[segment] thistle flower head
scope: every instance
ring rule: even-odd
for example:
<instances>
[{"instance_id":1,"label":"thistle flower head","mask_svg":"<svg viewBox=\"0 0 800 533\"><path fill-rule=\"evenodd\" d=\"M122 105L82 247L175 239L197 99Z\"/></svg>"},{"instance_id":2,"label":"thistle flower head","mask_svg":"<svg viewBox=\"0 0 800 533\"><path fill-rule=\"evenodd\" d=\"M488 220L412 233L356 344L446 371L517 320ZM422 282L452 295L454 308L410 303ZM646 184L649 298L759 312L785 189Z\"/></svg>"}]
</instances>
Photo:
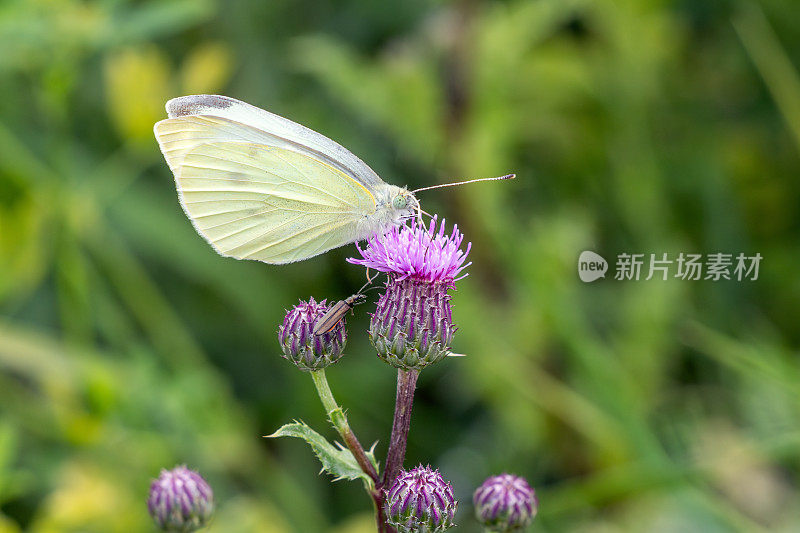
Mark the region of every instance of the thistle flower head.
<instances>
[{"instance_id":1,"label":"thistle flower head","mask_svg":"<svg viewBox=\"0 0 800 533\"><path fill-rule=\"evenodd\" d=\"M397 529L399 533L413 533L417 532L438 533L452 527L457 505L451 485L445 481L439 472L421 465L410 471L402 471L387 492L384 507L388 523Z\"/></svg>"},{"instance_id":2,"label":"thistle flower head","mask_svg":"<svg viewBox=\"0 0 800 533\"><path fill-rule=\"evenodd\" d=\"M386 235L376 235L369 239L367 249L358 248L362 258L348 258L348 262L391 274L397 281L408 278L430 282L444 281L451 283L467 275L460 275L470 263L464 264L472 243L467 244L466 250L461 249L463 236L455 225L451 234L445 235L445 219L441 223L437 232L437 220L435 216L428 227L414 218L410 225L396 226Z\"/></svg>"},{"instance_id":3,"label":"thistle flower head","mask_svg":"<svg viewBox=\"0 0 800 533\"><path fill-rule=\"evenodd\" d=\"M150 487L148 502L148 510L159 528L167 532L194 532L207 524L213 514L214 506L212 490L205 480L196 472L182 465L169 470L162 470L159 478L153 481Z\"/></svg>"},{"instance_id":4,"label":"thistle flower head","mask_svg":"<svg viewBox=\"0 0 800 533\"><path fill-rule=\"evenodd\" d=\"M371 237L366 249L359 248L361 259L349 258L349 262L384 272L389 274L385 292L380 297L376 311L372 315L369 332L371 340L380 358L393 366L406 370L419 370L444 358L450 351L450 343L456 328L452 321L449 290L455 288L455 282L467 275L462 272L470 263L465 263L471 244L462 249L463 236L455 226L450 234L446 234L444 220L438 228L435 217L427 227L415 220L410 225L393 228L388 234Z\"/></svg>"},{"instance_id":5,"label":"thistle flower head","mask_svg":"<svg viewBox=\"0 0 800 533\"><path fill-rule=\"evenodd\" d=\"M291 361L300 369L306 371L320 370L335 362L341 357L346 341L346 333L344 319L338 322L330 332L315 336L313 332L316 322L322 318L329 309L325 300L318 303L312 298L307 302L302 301L287 312L285 319L278 332L278 339L282 349L283 357Z\"/></svg>"},{"instance_id":6,"label":"thistle flower head","mask_svg":"<svg viewBox=\"0 0 800 533\"><path fill-rule=\"evenodd\" d=\"M538 504L534 489L530 487L524 478L508 474L502 474L497 476L489 477L474 493L473 500L477 519L491 532L503 533L523 530L530 525L537 512Z\"/></svg>"}]
</instances>

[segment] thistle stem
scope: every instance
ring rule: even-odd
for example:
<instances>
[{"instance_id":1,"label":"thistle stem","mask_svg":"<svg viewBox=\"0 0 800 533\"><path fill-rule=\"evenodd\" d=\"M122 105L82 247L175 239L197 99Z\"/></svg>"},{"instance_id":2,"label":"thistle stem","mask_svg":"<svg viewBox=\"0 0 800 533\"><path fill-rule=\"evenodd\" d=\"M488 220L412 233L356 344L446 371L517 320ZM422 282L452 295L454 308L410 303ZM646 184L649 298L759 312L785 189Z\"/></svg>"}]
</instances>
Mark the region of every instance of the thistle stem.
<instances>
[{"instance_id":1,"label":"thistle stem","mask_svg":"<svg viewBox=\"0 0 800 533\"><path fill-rule=\"evenodd\" d=\"M395 480L401 469L404 461L414 396L419 370L407 370L398 369L396 401L393 424L385 469L379 489L387 488Z\"/></svg>"},{"instance_id":2,"label":"thistle stem","mask_svg":"<svg viewBox=\"0 0 800 533\"><path fill-rule=\"evenodd\" d=\"M310 372L317 391L330 421L344 441L347 447L353 455L361 469L372 479L373 485L377 487L379 480L377 470L367 456L362 446L351 428L344 412L338 405L334 398L326 377L324 369ZM378 505L377 491L373 490L370 494Z\"/></svg>"}]
</instances>

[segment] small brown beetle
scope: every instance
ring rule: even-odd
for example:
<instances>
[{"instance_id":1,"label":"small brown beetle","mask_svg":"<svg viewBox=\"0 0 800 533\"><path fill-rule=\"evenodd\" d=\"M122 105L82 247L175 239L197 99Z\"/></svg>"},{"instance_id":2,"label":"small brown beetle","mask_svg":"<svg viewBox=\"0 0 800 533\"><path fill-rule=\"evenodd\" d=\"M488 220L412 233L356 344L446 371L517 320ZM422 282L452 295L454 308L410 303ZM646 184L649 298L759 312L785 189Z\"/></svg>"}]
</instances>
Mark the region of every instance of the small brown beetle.
<instances>
[{"instance_id":1,"label":"small brown beetle","mask_svg":"<svg viewBox=\"0 0 800 533\"><path fill-rule=\"evenodd\" d=\"M348 311L352 310L354 306L362 303L366 300L365 289L374 281L377 276L369 277L369 269L367 269L366 275L367 281L356 293L343 300L337 302L325 313L321 319L317 321L313 330L313 335L322 335L329 332L341 321Z\"/></svg>"},{"instance_id":2,"label":"small brown beetle","mask_svg":"<svg viewBox=\"0 0 800 533\"><path fill-rule=\"evenodd\" d=\"M343 300L336 302L325 314L321 319L317 321L313 330L313 335L322 335L331 331L354 306L364 302L367 296L359 292L350 296Z\"/></svg>"}]
</instances>

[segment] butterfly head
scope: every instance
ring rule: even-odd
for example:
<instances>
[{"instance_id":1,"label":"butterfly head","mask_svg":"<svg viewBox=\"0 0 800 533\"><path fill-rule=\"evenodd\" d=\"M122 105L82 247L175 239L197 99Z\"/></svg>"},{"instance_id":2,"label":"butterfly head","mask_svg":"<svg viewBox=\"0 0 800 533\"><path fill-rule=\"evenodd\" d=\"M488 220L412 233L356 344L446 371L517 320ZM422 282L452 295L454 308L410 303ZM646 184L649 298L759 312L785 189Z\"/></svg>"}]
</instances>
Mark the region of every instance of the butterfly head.
<instances>
[{"instance_id":1,"label":"butterfly head","mask_svg":"<svg viewBox=\"0 0 800 533\"><path fill-rule=\"evenodd\" d=\"M420 206L418 201L413 193L404 188L399 188L391 199L391 209L395 212L398 219L403 220L410 218L417 214Z\"/></svg>"}]
</instances>

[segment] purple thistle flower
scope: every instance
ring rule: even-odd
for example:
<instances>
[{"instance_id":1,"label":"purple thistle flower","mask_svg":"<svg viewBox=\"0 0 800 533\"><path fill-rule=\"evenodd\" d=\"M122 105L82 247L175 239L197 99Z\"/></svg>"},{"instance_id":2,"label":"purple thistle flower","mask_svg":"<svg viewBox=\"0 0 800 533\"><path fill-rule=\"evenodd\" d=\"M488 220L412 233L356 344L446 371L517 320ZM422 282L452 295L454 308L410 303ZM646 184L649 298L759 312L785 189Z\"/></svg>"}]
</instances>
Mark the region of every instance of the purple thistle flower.
<instances>
[{"instance_id":1,"label":"purple thistle flower","mask_svg":"<svg viewBox=\"0 0 800 533\"><path fill-rule=\"evenodd\" d=\"M386 494L384 509L388 523L397 529L398 533L412 533L419 532L436 533L441 532L455 525L453 521L457 507L457 502L454 497L451 485L445 481L439 472L421 465L408 472L402 470Z\"/></svg>"},{"instance_id":2,"label":"purple thistle flower","mask_svg":"<svg viewBox=\"0 0 800 533\"><path fill-rule=\"evenodd\" d=\"M341 319L331 331L320 335L314 335L313 331L315 325L325 314L329 310L325 300L318 303L312 298L307 302L302 301L287 312L283 324L279 327L278 339L282 349L283 357L291 361L300 369L306 371L313 371L322 369L337 361L342 355L346 340L345 320Z\"/></svg>"},{"instance_id":3,"label":"purple thistle flower","mask_svg":"<svg viewBox=\"0 0 800 533\"><path fill-rule=\"evenodd\" d=\"M450 344L456 329L452 321L449 290L455 288L455 282L468 274L462 272L471 263L465 263L471 243L462 251L463 236L455 225L451 234L445 234L444 219L438 229L435 217L427 228L415 219L410 225L393 228L388 234L372 236L366 249L358 248L362 259L348 258L349 262L388 273L386 290L379 299L376 312L372 314L369 331L371 340L381 358L393 366L406 370L419 370L444 358L450 351Z\"/></svg>"},{"instance_id":4,"label":"purple thistle flower","mask_svg":"<svg viewBox=\"0 0 800 533\"><path fill-rule=\"evenodd\" d=\"M160 529L169 532L193 532L203 527L209 522L214 510L213 492L208 484L198 473L180 465L168 471L163 469L159 477L151 483L147 504L149 512Z\"/></svg>"},{"instance_id":5,"label":"purple thistle flower","mask_svg":"<svg viewBox=\"0 0 800 533\"><path fill-rule=\"evenodd\" d=\"M489 477L474 493L473 500L477 519L491 532L503 533L523 530L530 525L538 510L538 500L533 489L524 478L508 474L502 474L497 476Z\"/></svg>"},{"instance_id":6,"label":"purple thistle flower","mask_svg":"<svg viewBox=\"0 0 800 533\"><path fill-rule=\"evenodd\" d=\"M436 229L437 217L433 217L428 228L414 218L410 226L396 226L387 234L374 236L368 240L368 247L364 250L358 247L362 259L348 258L348 262L391 274L399 281L408 278L430 282L447 282L452 283L466 276L460 276L461 272L472 263L464 264L472 243L467 244L466 250L459 249L464 239L456 224L451 234L445 236L445 220L442 220L438 233Z\"/></svg>"}]
</instances>

